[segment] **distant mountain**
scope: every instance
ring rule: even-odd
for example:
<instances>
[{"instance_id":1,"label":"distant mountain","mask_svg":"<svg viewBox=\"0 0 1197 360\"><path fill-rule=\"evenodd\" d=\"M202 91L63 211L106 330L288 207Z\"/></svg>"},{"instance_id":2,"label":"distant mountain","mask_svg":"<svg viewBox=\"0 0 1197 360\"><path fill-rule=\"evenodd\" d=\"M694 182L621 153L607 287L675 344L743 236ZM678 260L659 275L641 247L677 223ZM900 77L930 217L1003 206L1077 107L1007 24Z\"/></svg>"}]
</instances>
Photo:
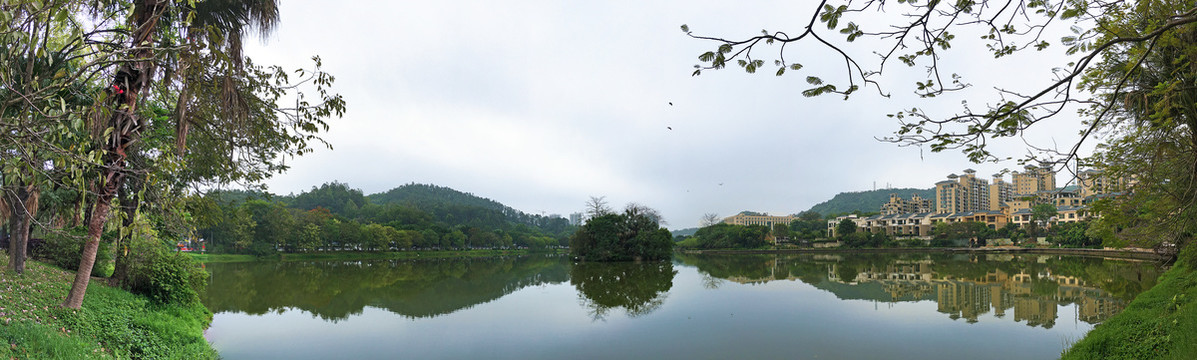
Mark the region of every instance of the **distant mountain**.
<instances>
[{"instance_id":1,"label":"distant mountain","mask_svg":"<svg viewBox=\"0 0 1197 360\"><path fill-rule=\"evenodd\" d=\"M677 236L691 236L695 234L697 232L698 228L684 228L686 229L672 230L671 229L671 234L676 237Z\"/></svg>"},{"instance_id":2,"label":"distant mountain","mask_svg":"<svg viewBox=\"0 0 1197 360\"><path fill-rule=\"evenodd\" d=\"M420 184L410 183L392 189L382 193L373 194L366 196L371 203L379 205L396 204L413 206L418 208L430 206L438 206L451 205L477 207L505 212L514 210L496 201L446 187L428 184Z\"/></svg>"},{"instance_id":3,"label":"distant mountain","mask_svg":"<svg viewBox=\"0 0 1197 360\"><path fill-rule=\"evenodd\" d=\"M930 189L898 188L900 189L882 189L870 191L852 192L843 192L838 194L830 200L814 205L810 210L815 211L823 215L848 213L856 211L865 212L878 212L881 206L887 202L890 194L896 194L905 199L909 199L914 193L925 199L934 199L935 192L934 188Z\"/></svg>"},{"instance_id":4,"label":"distant mountain","mask_svg":"<svg viewBox=\"0 0 1197 360\"><path fill-rule=\"evenodd\" d=\"M430 214L437 220L453 225L462 224L487 228L502 227L499 222L505 221L514 224L521 224L539 228L551 234L563 234L572 231L568 219L555 215L546 216L526 213L490 199L442 186L410 183L384 192L365 196L369 203L382 206L397 205L418 209Z\"/></svg>"}]
</instances>

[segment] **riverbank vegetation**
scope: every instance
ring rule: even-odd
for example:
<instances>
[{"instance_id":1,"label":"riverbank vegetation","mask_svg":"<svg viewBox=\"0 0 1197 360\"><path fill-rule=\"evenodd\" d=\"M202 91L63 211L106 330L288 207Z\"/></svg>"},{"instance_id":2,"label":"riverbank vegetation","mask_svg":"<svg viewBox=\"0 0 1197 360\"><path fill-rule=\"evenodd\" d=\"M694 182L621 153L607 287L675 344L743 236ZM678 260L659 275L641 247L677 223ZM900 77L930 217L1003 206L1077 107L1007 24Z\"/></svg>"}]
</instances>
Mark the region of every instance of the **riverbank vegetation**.
<instances>
[{"instance_id":1,"label":"riverbank vegetation","mask_svg":"<svg viewBox=\"0 0 1197 360\"><path fill-rule=\"evenodd\" d=\"M460 250L423 250L376 252L331 252L309 253L278 253L261 257L252 255L234 254L211 254L187 253L195 262L206 263L250 262L257 261L329 261L352 260L381 260L447 258L482 258L503 256L537 254L558 254L565 253L567 249L557 248L550 249L482 249Z\"/></svg>"},{"instance_id":2,"label":"riverbank vegetation","mask_svg":"<svg viewBox=\"0 0 1197 360\"><path fill-rule=\"evenodd\" d=\"M134 358L156 359L161 358L214 359L219 357L203 337L203 332L211 320L211 313L197 301L174 303L163 303L97 282L90 283L82 309L61 308L59 304L70 288L71 272L37 261L29 261L23 275L17 276L9 270L1 270L0 283L0 358L33 359ZM8 261L8 256L0 252L0 260Z\"/></svg>"},{"instance_id":3,"label":"riverbank vegetation","mask_svg":"<svg viewBox=\"0 0 1197 360\"><path fill-rule=\"evenodd\" d=\"M1197 285L1197 273L1189 263L1179 263L1161 277L1157 285L1139 295L1121 312L1095 328L1083 339L1064 352L1062 359L1190 359L1197 351Z\"/></svg>"}]
</instances>

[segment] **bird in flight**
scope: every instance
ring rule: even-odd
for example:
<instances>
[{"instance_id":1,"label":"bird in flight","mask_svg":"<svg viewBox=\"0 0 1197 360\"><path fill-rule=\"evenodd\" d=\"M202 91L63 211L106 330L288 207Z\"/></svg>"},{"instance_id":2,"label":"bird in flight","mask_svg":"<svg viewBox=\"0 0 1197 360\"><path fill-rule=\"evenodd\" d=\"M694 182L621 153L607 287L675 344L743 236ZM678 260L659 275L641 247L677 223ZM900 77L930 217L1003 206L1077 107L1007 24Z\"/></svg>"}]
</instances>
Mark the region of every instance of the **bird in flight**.
<instances>
[{"instance_id":1,"label":"bird in flight","mask_svg":"<svg viewBox=\"0 0 1197 360\"><path fill-rule=\"evenodd\" d=\"M672 127L667 126L668 131L669 130L672 130Z\"/></svg>"},{"instance_id":2,"label":"bird in flight","mask_svg":"<svg viewBox=\"0 0 1197 360\"><path fill-rule=\"evenodd\" d=\"M668 102L669 105L672 106L673 106L673 103L672 102Z\"/></svg>"}]
</instances>

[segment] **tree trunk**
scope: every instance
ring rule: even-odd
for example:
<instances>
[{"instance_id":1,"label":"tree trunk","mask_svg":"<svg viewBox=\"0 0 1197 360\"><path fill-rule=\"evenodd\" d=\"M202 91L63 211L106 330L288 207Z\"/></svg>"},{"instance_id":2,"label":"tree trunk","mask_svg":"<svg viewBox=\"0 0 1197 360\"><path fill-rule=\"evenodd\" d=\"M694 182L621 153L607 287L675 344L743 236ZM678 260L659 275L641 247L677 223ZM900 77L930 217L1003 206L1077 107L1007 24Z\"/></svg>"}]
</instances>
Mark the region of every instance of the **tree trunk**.
<instances>
[{"instance_id":1,"label":"tree trunk","mask_svg":"<svg viewBox=\"0 0 1197 360\"><path fill-rule=\"evenodd\" d=\"M122 231L116 243L117 254L115 258L115 270L112 277L109 280L109 285L114 286L119 286L126 280L128 273L128 255L127 250L129 245L131 244L132 232L128 232L129 236L123 235L127 232ZM122 187L118 199L120 206L120 210L126 213L122 223L122 228L127 229L131 227L134 223L138 205L136 195L130 194L131 190L130 187L138 188L141 184L133 186Z\"/></svg>"},{"instance_id":2,"label":"tree trunk","mask_svg":"<svg viewBox=\"0 0 1197 360\"><path fill-rule=\"evenodd\" d=\"M112 131L108 138L101 139L104 152L103 162L96 188L96 200L93 206L88 226L88 237L72 287L62 306L77 309L81 307L97 252L104 224L108 219L112 200L123 184L127 175L127 154L131 145L139 140L141 131L145 124L137 117L139 96L143 89L147 89L154 75L153 50L153 36L167 4L167 0L140 0L134 3L132 49L129 62L123 63L114 76L111 86L107 90L107 119L99 128L102 135L109 127Z\"/></svg>"},{"instance_id":3,"label":"tree trunk","mask_svg":"<svg viewBox=\"0 0 1197 360\"><path fill-rule=\"evenodd\" d=\"M22 186L18 185L4 190L5 201L10 209L9 260L9 267L18 274L22 274L25 269L25 264L27 256L27 246L33 218L36 214L38 203L38 192L31 186Z\"/></svg>"},{"instance_id":4,"label":"tree trunk","mask_svg":"<svg viewBox=\"0 0 1197 360\"><path fill-rule=\"evenodd\" d=\"M62 306L68 308L78 309L81 308L85 293L89 282L92 269L94 265L105 220L107 219L110 206L109 201L98 201L94 206L92 213L91 221L88 227L88 240L85 244L78 270L69 293Z\"/></svg>"}]
</instances>

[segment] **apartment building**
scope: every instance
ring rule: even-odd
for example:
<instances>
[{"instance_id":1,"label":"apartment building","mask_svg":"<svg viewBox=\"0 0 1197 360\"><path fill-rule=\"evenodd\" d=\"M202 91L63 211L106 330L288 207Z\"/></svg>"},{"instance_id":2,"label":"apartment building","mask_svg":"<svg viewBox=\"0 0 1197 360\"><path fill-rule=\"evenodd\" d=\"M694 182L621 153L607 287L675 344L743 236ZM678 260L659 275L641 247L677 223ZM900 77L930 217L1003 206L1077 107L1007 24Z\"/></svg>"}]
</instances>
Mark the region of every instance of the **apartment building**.
<instances>
[{"instance_id":1,"label":"apartment building","mask_svg":"<svg viewBox=\"0 0 1197 360\"><path fill-rule=\"evenodd\" d=\"M1080 196L1084 198L1092 196L1123 192L1127 190L1131 182L1124 177L1118 177L1106 174L1102 170L1090 169L1078 172L1078 182L1080 189Z\"/></svg>"},{"instance_id":2,"label":"apartment building","mask_svg":"<svg viewBox=\"0 0 1197 360\"><path fill-rule=\"evenodd\" d=\"M989 203L988 210L1000 210L1003 204L1014 200L1015 191L1012 183L1004 181L1002 174L998 173L993 175L992 183L989 186Z\"/></svg>"},{"instance_id":3,"label":"apartment building","mask_svg":"<svg viewBox=\"0 0 1197 360\"><path fill-rule=\"evenodd\" d=\"M936 183L936 213L951 213L989 210L990 204L989 196L990 192L988 181L976 177L976 170L966 169L963 175L950 174L947 180Z\"/></svg>"},{"instance_id":4,"label":"apartment building","mask_svg":"<svg viewBox=\"0 0 1197 360\"><path fill-rule=\"evenodd\" d=\"M916 194L912 194L909 200L904 199L896 194L890 194L890 198L888 202L882 205L880 211L882 215L889 215L911 213L918 213L931 212L933 208L932 203L930 199L924 199Z\"/></svg>"},{"instance_id":5,"label":"apartment building","mask_svg":"<svg viewBox=\"0 0 1197 360\"><path fill-rule=\"evenodd\" d=\"M1014 190L1014 197L1035 195L1041 191L1050 191L1056 189L1056 184L1055 173L1049 164L1043 164L1040 166L1027 165L1024 172L1012 172L1012 179Z\"/></svg>"}]
</instances>

